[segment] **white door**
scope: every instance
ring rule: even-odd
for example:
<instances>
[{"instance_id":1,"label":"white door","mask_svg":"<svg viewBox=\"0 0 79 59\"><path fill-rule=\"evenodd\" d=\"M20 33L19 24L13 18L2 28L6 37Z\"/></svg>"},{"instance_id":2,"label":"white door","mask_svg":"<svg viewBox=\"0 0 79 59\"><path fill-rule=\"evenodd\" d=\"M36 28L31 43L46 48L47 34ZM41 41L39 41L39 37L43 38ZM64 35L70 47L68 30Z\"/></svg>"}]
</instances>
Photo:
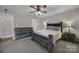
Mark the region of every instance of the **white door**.
<instances>
[{"instance_id":1,"label":"white door","mask_svg":"<svg viewBox=\"0 0 79 59\"><path fill-rule=\"evenodd\" d=\"M32 19L32 24L33 30L37 30L37 20L36 19Z\"/></svg>"}]
</instances>

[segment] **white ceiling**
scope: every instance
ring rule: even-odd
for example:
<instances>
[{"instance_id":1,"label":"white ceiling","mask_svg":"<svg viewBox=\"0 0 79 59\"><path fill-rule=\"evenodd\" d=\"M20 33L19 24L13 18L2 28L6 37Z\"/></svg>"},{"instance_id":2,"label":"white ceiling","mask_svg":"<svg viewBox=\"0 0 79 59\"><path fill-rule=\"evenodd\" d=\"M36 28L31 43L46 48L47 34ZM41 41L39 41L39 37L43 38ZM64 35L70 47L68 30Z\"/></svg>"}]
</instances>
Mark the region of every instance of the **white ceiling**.
<instances>
[{"instance_id":1,"label":"white ceiling","mask_svg":"<svg viewBox=\"0 0 79 59\"><path fill-rule=\"evenodd\" d=\"M31 12L33 9L28 6L30 5L0 5L0 11L3 12L3 9L8 9L8 13L15 15L15 14L19 14L30 15L34 17L44 17L57 14L58 13L64 12L72 9L79 8L79 6L77 5L46 5L48 6L44 9L47 10L47 13L42 13L42 15L41 16L37 16L34 14L28 13Z\"/></svg>"}]
</instances>

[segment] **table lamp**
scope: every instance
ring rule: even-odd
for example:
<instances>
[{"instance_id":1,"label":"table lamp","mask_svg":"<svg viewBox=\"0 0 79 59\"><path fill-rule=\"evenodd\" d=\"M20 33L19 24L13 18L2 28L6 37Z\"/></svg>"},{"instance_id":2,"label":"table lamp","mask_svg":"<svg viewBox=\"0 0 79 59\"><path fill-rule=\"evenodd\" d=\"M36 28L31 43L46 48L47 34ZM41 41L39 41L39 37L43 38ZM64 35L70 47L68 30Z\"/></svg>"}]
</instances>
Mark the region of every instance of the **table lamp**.
<instances>
[{"instance_id":1,"label":"table lamp","mask_svg":"<svg viewBox=\"0 0 79 59\"><path fill-rule=\"evenodd\" d=\"M70 31L71 29L72 22L67 22L67 26L68 28L70 34L72 32Z\"/></svg>"}]
</instances>

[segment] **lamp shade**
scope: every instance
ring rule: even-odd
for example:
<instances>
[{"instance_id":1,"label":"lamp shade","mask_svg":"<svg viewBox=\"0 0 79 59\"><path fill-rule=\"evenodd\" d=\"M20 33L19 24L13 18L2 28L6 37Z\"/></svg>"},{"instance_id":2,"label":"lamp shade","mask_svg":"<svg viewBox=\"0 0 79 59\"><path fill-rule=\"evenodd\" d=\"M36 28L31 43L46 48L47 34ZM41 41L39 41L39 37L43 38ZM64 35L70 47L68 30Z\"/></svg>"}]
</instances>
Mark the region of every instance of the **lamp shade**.
<instances>
[{"instance_id":1,"label":"lamp shade","mask_svg":"<svg viewBox=\"0 0 79 59\"><path fill-rule=\"evenodd\" d=\"M49 21L43 21L43 23L46 30L47 24L47 22Z\"/></svg>"},{"instance_id":2,"label":"lamp shade","mask_svg":"<svg viewBox=\"0 0 79 59\"><path fill-rule=\"evenodd\" d=\"M67 25L71 27L72 23L73 22L67 22Z\"/></svg>"}]
</instances>

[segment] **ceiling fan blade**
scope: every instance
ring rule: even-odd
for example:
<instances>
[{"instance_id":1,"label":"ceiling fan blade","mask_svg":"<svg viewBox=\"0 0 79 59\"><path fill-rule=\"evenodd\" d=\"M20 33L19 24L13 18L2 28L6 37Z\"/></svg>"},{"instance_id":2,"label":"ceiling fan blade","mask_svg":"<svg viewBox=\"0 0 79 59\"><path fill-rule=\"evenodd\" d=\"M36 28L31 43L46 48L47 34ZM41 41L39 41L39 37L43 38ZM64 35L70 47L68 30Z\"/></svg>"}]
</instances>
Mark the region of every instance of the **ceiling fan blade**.
<instances>
[{"instance_id":1,"label":"ceiling fan blade","mask_svg":"<svg viewBox=\"0 0 79 59\"><path fill-rule=\"evenodd\" d=\"M33 11L29 13L35 13Z\"/></svg>"},{"instance_id":2,"label":"ceiling fan blade","mask_svg":"<svg viewBox=\"0 0 79 59\"><path fill-rule=\"evenodd\" d=\"M8 11L7 9L3 9L6 14Z\"/></svg>"},{"instance_id":3,"label":"ceiling fan blade","mask_svg":"<svg viewBox=\"0 0 79 59\"><path fill-rule=\"evenodd\" d=\"M38 9L33 5L32 5L29 7L36 9Z\"/></svg>"},{"instance_id":4,"label":"ceiling fan blade","mask_svg":"<svg viewBox=\"0 0 79 59\"><path fill-rule=\"evenodd\" d=\"M33 13L37 11L32 11L29 13Z\"/></svg>"},{"instance_id":5,"label":"ceiling fan blade","mask_svg":"<svg viewBox=\"0 0 79 59\"><path fill-rule=\"evenodd\" d=\"M41 12L47 13L47 11L43 11Z\"/></svg>"}]
</instances>

